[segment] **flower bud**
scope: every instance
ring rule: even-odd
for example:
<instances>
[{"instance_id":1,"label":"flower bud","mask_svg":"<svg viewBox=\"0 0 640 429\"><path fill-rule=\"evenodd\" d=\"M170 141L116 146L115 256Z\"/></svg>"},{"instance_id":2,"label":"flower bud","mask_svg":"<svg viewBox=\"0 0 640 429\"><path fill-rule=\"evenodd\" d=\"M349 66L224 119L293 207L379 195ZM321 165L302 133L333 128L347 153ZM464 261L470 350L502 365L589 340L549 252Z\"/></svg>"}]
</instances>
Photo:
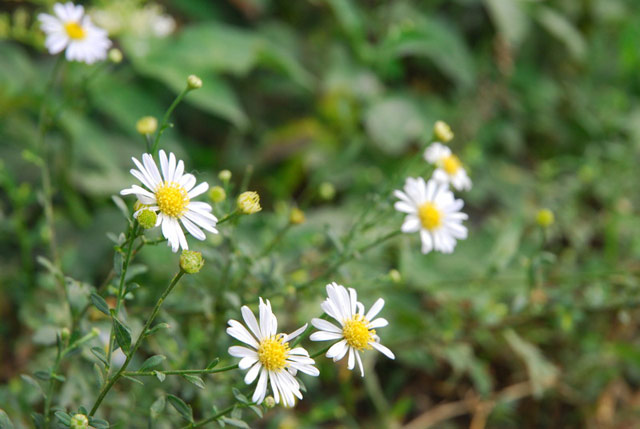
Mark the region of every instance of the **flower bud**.
<instances>
[{"instance_id":1,"label":"flower bud","mask_svg":"<svg viewBox=\"0 0 640 429\"><path fill-rule=\"evenodd\" d=\"M76 414L71 418L70 427L72 429L87 429L89 426L89 421L87 416L83 414Z\"/></svg>"},{"instance_id":2,"label":"flower bud","mask_svg":"<svg viewBox=\"0 0 640 429\"><path fill-rule=\"evenodd\" d=\"M218 177L220 180L226 183L227 182L231 179L232 175L232 174L228 169L227 171L226 169L219 172Z\"/></svg>"},{"instance_id":3,"label":"flower bud","mask_svg":"<svg viewBox=\"0 0 640 429\"><path fill-rule=\"evenodd\" d=\"M240 194L237 199L237 205L240 212L244 214L253 214L258 212L262 210L260 203L260 198L258 193L253 191L247 191Z\"/></svg>"},{"instance_id":4,"label":"flower bud","mask_svg":"<svg viewBox=\"0 0 640 429\"><path fill-rule=\"evenodd\" d=\"M137 132L143 135L149 135L155 133L158 127L158 123L156 118L151 116L145 116L138 120L136 124L136 128Z\"/></svg>"},{"instance_id":5,"label":"flower bud","mask_svg":"<svg viewBox=\"0 0 640 429\"><path fill-rule=\"evenodd\" d=\"M394 284L398 284L402 281L402 277L400 272L396 269L393 269L389 271L389 276L391 280Z\"/></svg>"},{"instance_id":6,"label":"flower bud","mask_svg":"<svg viewBox=\"0 0 640 429\"><path fill-rule=\"evenodd\" d=\"M94 336L98 336L100 334L100 330L96 327L93 327L91 331L91 334Z\"/></svg>"},{"instance_id":7,"label":"flower bud","mask_svg":"<svg viewBox=\"0 0 640 429\"><path fill-rule=\"evenodd\" d=\"M189 274L194 274L199 272L204 264L204 260L201 253L196 251L187 250L183 250L181 254L179 262L180 264L180 268L185 272Z\"/></svg>"},{"instance_id":8,"label":"flower bud","mask_svg":"<svg viewBox=\"0 0 640 429\"><path fill-rule=\"evenodd\" d=\"M536 217L536 223L543 228L546 228L553 224L555 219L554 220L554 215L552 211L548 209L542 209L537 212Z\"/></svg>"},{"instance_id":9,"label":"flower bud","mask_svg":"<svg viewBox=\"0 0 640 429\"><path fill-rule=\"evenodd\" d=\"M138 222L144 229L148 229L152 228L156 226L157 218L157 214L152 210L144 209L138 214L137 218Z\"/></svg>"},{"instance_id":10,"label":"flower bud","mask_svg":"<svg viewBox=\"0 0 640 429\"><path fill-rule=\"evenodd\" d=\"M226 198L226 194L225 189L219 186L215 186L210 189L209 194L209 199L215 203L219 203L225 200Z\"/></svg>"},{"instance_id":11,"label":"flower bud","mask_svg":"<svg viewBox=\"0 0 640 429\"><path fill-rule=\"evenodd\" d=\"M275 399L272 397L274 396L268 395L264 400L264 405L268 408L273 408L276 404Z\"/></svg>"},{"instance_id":12,"label":"flower bud","mask_svg":"<svg viewBox=\"0 0 640 429\"><path fill-rule=\"evenodd\" d=\"M296 207L294 207L291 211L289 218L289 220L291 224L296 225L301 224L305 222L305 215L303 211Z\"/></svg>"},{"instance_id":13,"label":"flower bud","mask_svg":"<svg viewBox=\"0 0 640 429\"><path fill-rule=\"evenodd\" d=\"M190 75L187 79L187 84L189 89L191 90L198 89L202 87L202 81L198 76L194 75Z\"/></svg>"},{"instance_id":14,"label":"flower bud","mask_svg":"<svg viewBox=\"0 0 640 429\"><path fill-rule=\"evenodd\" d=\"M60 337L63 342L67 342L70 336L70 331L69 329L65 327L60 332Z\"/></svg>"},{"instance_id":15,"label":"flower bud","mask_svg":"<svg viewBox=\"0 0 640 429\"><path fill-rule=\"evenodd\" d=\"M113 48L109 50L108 55L108 59L112 62L116 64L117 64L121 63L123 59L123 55L121 51L117 48Z\"/></svg>"},{"instance_id":16,"label":"flower bud","mask_svg":"<svg viewBox=\"0 0 640 429\"><path fill-rule=\"evenodd\" d=\"M446 143L450 141L454 138L454 134L451 129L449 125L443 121L436 121L434 125L433 133L435 138L443 143Z\"/></svg>"},{"instance_id":17,"label":"flower bud","mask_svg":"<svg viewBox=\"0 0 640 429\"><path fill-rule=\"evenodd\" d=\"M318 191L321 198L328 201L333 199L335 196L336 191L334 186L331 183L327 182L322 182L319 187L319 191Z\"/></svg>"}]
</instances>

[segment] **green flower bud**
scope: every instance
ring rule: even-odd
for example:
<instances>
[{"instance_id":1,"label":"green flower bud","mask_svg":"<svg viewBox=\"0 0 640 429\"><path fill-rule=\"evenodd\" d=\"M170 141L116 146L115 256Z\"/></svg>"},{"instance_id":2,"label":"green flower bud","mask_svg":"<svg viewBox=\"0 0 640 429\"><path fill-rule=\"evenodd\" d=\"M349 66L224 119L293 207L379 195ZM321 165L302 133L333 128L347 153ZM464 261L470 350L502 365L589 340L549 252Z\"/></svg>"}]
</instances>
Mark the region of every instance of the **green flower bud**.
<instances>
[{"instance_id":1,"label":"green flower bud","mask_svg":"<svg viewBox=\"0 0 640 429\"><path fill-rule=\"evenodd\" d=\"M70 331L69 329L65 327L60 332L60 337L63 342L65 342L69 339L70 335Z\"/></svg>"},{"instance_id":2,"label":"green flower bud","mask_svg":"<svg viewBox=\"0 0 640 429\"><path fill-rule=\"evenodd\" d=\"M108 59L112 62L116 64L118 64L123 61L123 56L122 52L118 49L117 48L113 48L109 50L108 55Z\"/></svg>"},{"instance_id":3,"label":"green flower bud","mask_svg":"<svg viewBox=\"0 0 640 429\"><path fill-rule=\"evenodd\" d=\"M289 218L289 222L294 225L296 225L301 224L305 222L305 215L303 211L298 208L294 207L291 211Z\"/></svg>"},{"instance_id":4,"label":"green flower bud","mask_svg":"<svg viewBox=\"0 0 640 429\"><path fill-rule=\"evenodd\" d=\"M540 226L544 228L546 228L553 224L555 219L552 211L548 209L540 209L536 215L536 223Z\"/></svg>"},{"instance_id":5,"label":"green flower bud","mask_svg":"<svg viewBox=\"0 0 640 429\"><path fill-rule=\"evenodd\" d=\"M400 272L396 269L393 269L389 271L389 276L391 280L394 284L398 284L402 281L402 277Z\"/></svg>"},{"instance_id":6,"label":"green flower bud","mask_svg":"<svg viewBox=\"0 0 640 429\"><path fill-rule=\"evenodd\" d=\"M264 400L264 405L268 408L273 408L276 404L275 399L272 397L274 396L268 395Z\"/></svg>"},{"instance_id":7,"label":"green flower bud","mask_svg":"<svg viewBox=\"0 0 640 429\"><path fill-rule=\"evenodd\" d=\"M145 229L149 229L155 227L157 219L157 215L154 211L145 209L138 214L137 219L139 224Z\"/></svg>"},{"instance_id":8,"label":"green flower bud","mask_svg":"<svg viewBox=\"0 0 640 429\"><path fill-rule=\"evenodd\" d=\"M87 416L83 414L76 414L71 418L70 427L72 429L87 429L89 426L89 421Z\"/></svg>"},{"instance_id":9,"label":"green flower bud","mask_svg":"<svg viewBox=\"0 0 640 429\"><path fill-rule=\"evenodd\" d=\"M446 143L450 141L454 138L454 134L451 129L449 125L443 121L436 121L434 125L433 133L435 138L442 143Z\"/></svg>"},{"instance_id":10,"label":"green flower bud","mask_svg":"<svg viewBox=\"0 0 640 429\"><path fill-rule=\"evenodd\" d=\"M258 212L262 210L260 203L260 198L258 193L253 191L247 191L240 194L237 199L237 205L240 212L244 214L253 214Z\"/></svg>"},{"instance_id":11,"label":"green flower bud","mask_svg":"<svg viewBox=\"0 0 640 429\"><path fill-rule=\"evenodd\" d=\"M334 185L328 182L322 182L319 187L319 191L318 191L321 198L328 201L333 199L335 196L336 191Z\"/></svg>"},{"instance_id":12,"label":"green flower bud","mask_svg":"<svg viewBox=\"0 0 640 429\"><path fill-rule=\"evenodd\" d=\"M96 327L93 327L91 330L91 334L94 336L98 336L100 334L100 330Z\"/></svg>"},{"instance_id":13,"label":"green flower bud","mask_svg":"<svg viewBox=\"0 0 640 429\"><path fill-rule=\"evenodd\" d=\"M225 200L226 198L226 194L225 189L219 186L215 186L210 189L209 194L209 199L215 203L219 203Z\"/></svg>"},{"instance_id":14,"label":"green flower bud","mask_svg":"<svg viewBox=\"0 0 640 429\"><path fill-rule=\"evenodd\" d=\"M137 132L143 135L149 135L155 133L158 127L158 123L156 118L151 116L145 116L138 120L136 124L136 128Z\"/></svg>"},{"instance_id":15,"label":"green flower bud","mask_svg":"<svg viewBox=\"0 0 640 429\"><path fill-rule=\"evenodd\" d=\"M191 90L198 89L202 87L202 81L198 76L194 75L190 75L187 79L187 84L189 89Z\"/></svg>"},{"instance_id":16,"label":"green flower bud","mask_svg":"<svg viewBox=\"0 0 640 429\"><path fill-rule=\"evenodd\" d=\"M232 174L230 171L225 169L225 170L220 171L218 177L220 180L226 183L227 182L231 179L232 175Z\"/></svg>"},{"instance_id":17,"label":"green flower bud","mask_svg":"<svg viewBox=\"0 0 640 429\"><path fill-rule=\"evenodd\" d=\"M189 274L194 274L200 271L204 264L204 260L201 253L196 251L187 250L183 250L180 257L180 268L185 272Z\"/></svg>"}]
</instances>

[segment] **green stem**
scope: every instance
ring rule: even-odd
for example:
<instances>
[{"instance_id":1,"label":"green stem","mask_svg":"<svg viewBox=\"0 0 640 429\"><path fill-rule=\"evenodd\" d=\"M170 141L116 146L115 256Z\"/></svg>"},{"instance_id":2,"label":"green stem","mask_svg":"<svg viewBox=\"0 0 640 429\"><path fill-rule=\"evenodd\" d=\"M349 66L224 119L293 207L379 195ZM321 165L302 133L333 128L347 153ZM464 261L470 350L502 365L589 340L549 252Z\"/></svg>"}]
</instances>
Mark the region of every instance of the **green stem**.
<instances>
[{"instance_id":1,"label":"green stem","mask_svg":"<svg viewBox=\"0 0 640 429\"><path fill-rule=\"evenodd\" d=\"M128 269L133 253L133 245L139 231L139 227L136 220L134 224L129 230L129 237L127 249L123 263L118 289L118 293L116 298L115 317L119 317L119 312L121 308L124 291L124 286ZM108 377L111 367L111 359L115 341L115 331L112 324L110 335L109 346L107 353L107 375Z\"/></svg>"},{"instance_id":2,"label":"green stem","mask_svg":"<svg viewBox=\"0 0 640 429\"><path fill-rule=\"evenodd\" d=\"M273 249L282 239L286 235L287 231L291 228L292 225L289 221L286 226L282 228L267 246L260 253L258 257L251 260L254 261L263 257L270 253Z\"/></svg>"},{"instance_id":3,"label":"green stem","mask_svg":"<svg viewBox=\"0 0 640 429\"><path fill-rule=\"evenodd\" d=\"M243 408L256 404L240 404L236 403L224 409L212 416L208 418L196 423L191 423L181 429L195 428L200 427L217 420L232 411L237 407Z\"/></svg>"},{"instance_id":4,"label":"green stem","mask_svg":"<svg viewBox=\"0 0 640 429\"><path fill-rule=\"evenodd\" d=\"M222 217L216 224L216 226L233 219L234 218L240 215L237 211L234 211Z\"/></svg>"},{"instance_id":5,"label":"green stem","mask_svg":"<svg viewBox=\"0 0 640 429\"><path fill-rule=\"evenodd\" d=\"M310 358L315 358L326 353L333 344L331 344L327 346L310 355Z\"/></svg>"},{"instance_id":6,"label":"green stem","mask_svg":"<svg viewBox=\"0 0 640 429\"><path fill-rule=\"evenodd\" d=\"M303 290L314 284L315 282L332 274L344 264L352 260L361 254L396 236L400 235L402 233L400 229L394 230L389 233L378 238L372 242L357 249L353 252L341 254L339 259L330 266L322 273L310 280L300 285L296 286L297 291Z\"/></svg>"},{"instance_id":7,"label":"green stem","mask_svg":"<svg viewBox=\"0 0 640 429\"><path fill-rule=\"evenodd\" d=\"M172 113L177 106L191 89L187 86L174 100L170 106L165 113L155 138L150 152L153 157L156 153L158 147L160 139L165 130L165 129L169 127L169 119Z\"/></svg>"},{"instance_id":8,"label":"green stem","mask_svg":"<svg viewBox=\"0 0 640 429\"><path fill-rule=\"evenodd\" d=\"M56 358L55 362L49 374L49 383L45 399L44 410L44 425L45 429L48 429L50 425L50 420L51 402L53 397L55 386L55 381L54 374L57 373L59 366L63 356L60 347L58 347Z\"/></svg>"},{"instance_id":9,"label":"green stem","mask_svg":"<svg viewBox=\"0 0 640 429\"><path fill-rule=\"evenodd\" d=\"M185 272L181 269L173 278L168 286L162 294L155 306L150 317L149 317L135 343L128 354L124 363L118 371L102 388L93 406L89 415L93 416L99 407L106 395L117 381L124 373L134 355L140 346L154 320L159 312L164 301L174 288Z\"/></svg>"},{"instance_id":10,"label":"green stem","mask_svg":"<svg viewBox=\"0 0 640 429\"><path fill-rule=\"evenodd\" d=\"M202 369L181 370L151 371L127 371L122 374L125 376L155 376L157 372L162 373L166 375L179 375L202 374L210 374L224 372L239 368L237 364L224 367L220 368Z\"/></svg>"}]
</instances>

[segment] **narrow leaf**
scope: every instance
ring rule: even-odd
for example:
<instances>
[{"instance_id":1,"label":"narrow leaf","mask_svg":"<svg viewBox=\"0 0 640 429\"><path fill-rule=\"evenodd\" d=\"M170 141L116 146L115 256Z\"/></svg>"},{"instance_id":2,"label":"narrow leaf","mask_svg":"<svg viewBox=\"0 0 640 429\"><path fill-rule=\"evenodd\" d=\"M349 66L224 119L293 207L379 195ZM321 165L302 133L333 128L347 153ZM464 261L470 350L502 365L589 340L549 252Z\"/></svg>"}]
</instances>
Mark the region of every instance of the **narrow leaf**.
<instances>
[{"instance_id":1,"label":"narrow leaf","mask_svg":"<svg viewBox=\"0 0 640 429\"><path fill-rule=\"evenodd\" d=\"M146 371L157 366L161 363L166 359L166 357L162 355L154 355L145 360L139 369L139 371Z\"/></svg>"},{"instance_id":2,"label":"narrow leaf","mask_svg":"<svg viewBox=\"0 0 640 429\"><path fill-rule=\"evenodd\" d=\"M160 382L163 382L166 378L166 374L160 371L154 371L155 376L157 377Z\"/></svg>"},{"instance_id":3,"label":"narrow leaf","mask_svg":"<svg viewBox=\"0 0 640 429\"><path fill-rule=\"evenodd\" d=\"M211 369L217 366L221 358L217 357L208 364L210 365L207 365L206 369Z\"/></svg>"},{"instance_id":4,"label":"narrow leaf","mask_svg":"<svg viewBox=\"0 0 640 429\"><path fill-rule=\"evenodd\" d=\"M186 404L183 400L174 395L168 394L167 398L171 404L181 415L185 419L190 422L193 422L192 410L190 406Z\"/></svg>"},{"instance_id":5,"label":"narrow leaf","mask_svg":"<svg viewBox=\"0 0 640 429\"><path fill-rule=\"evenodd\" d=\"M115 337L118 344L123 351L123 352L128 353L130 349L131 343L131 336L130 329L116 318L113 318L114 327L115 331Z\"/></svg>"},{"instance_id":6,"label":"narrow leaf","mask_svg":"<svg viewBox=\"0 0 640 429\"><path fill-rule=\"evenodd\" d=\"M108 316L110 315L109 311L109 307L106 301L99 295L94 292L92 292L90 298L93 304L99 311Z\"/></svg>"},{"instance_id":7,"label":"narrow leaf","mask_svg":"<svg viewBox=\"0 0 640 429\"><path fill-rule=\"evenodd\" d=\"M95 346L97 347L92 347L90 350L94 356L95 356L106 366L108 366L107 358L103 348L99 347Z\"/></svg>"},{"instance_id":8,"label":"narrow leaf","mask_svg":"<svg viewBox=\"0 0 640 429\"><path fill-rule=\"evenodd\" d=\"M200 377L188 374L184 374L183 377L188 381L193 384L197 387L204 390L205 386L203 381Z\"/></svg>"},{"instance_id":9,"label":"narrow leaf","mask_svg":"<svg viewBox=\"0 0 640 429\"><path fill-rule=\"evenodd\" d=\"M64 425L69 426L71 422L71 416L65 412L61 411L56 411L54 414ZM0 425L0 429L5 427Z\"/></svg>"},{"instance_id":10,"label":"narrow leaf","mask_svg":"<svg viewBox=\"0 0 640 429\"><path fill-rule=\"evenodd\" d=\"M0 428L5 429L14 429L14 426L12 422L5 411L1 409L0 410Z\"/></svg>"}]
</instances>

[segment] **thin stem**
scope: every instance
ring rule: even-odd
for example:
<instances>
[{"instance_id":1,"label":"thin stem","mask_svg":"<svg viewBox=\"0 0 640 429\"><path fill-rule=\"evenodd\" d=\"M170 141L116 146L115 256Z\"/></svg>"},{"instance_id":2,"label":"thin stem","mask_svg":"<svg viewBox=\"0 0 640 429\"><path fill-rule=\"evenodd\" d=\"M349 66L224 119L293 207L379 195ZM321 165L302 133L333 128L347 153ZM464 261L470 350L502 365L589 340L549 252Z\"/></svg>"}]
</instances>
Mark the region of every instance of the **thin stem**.
<instances>
[{"instance_id":1,"label":"thin stem","mask_svg":"<svg viewBox=\"0 0 640 429\"><path fill-rule=\"evenodd\" d=\"M159 312L164 301L174 288L185 273L183 270L180 270L173 278L157 302L150 317L149 317L135 343L128 354L125 361L119 370L104 386L101 390L93 406L89 415L93 416L99 407L106 395L117 381L124 373L134 355L140 346L154 320Z\"/></svg>"},{"instance_id":2,"label":"thin stem","mask_svg":"<svg viewBox=\"0 0 640 429\"><path fill-rule=\"evenodd\" d=\"M133 244L139 232L139 226L136 220L134 224L129 230L128 245L123 264L118 287L118 293L116 298L115 317L118 317L121 308L124 286L128 269L132 256L133 248ZM107 361L108 365L107 372L107 377L111 368L111 359L115 341L115 331L112 324L110 335L109 344L109 348L107 352Z\"/></svg>"},{"instance_id":3,"label":"thin stem","mask_svg":"<svg viewBox=\"0 0 640 429\"><path fill-rule=\"evenodd\" d=\"M200 427L217 420L232 411L237 407L245 408L254 404L242 404L236 403L224 409L212 416L208 418L196 423L191 423L181 429L195 428Z\"/></svg>"},{"instance_id":4,"label":"thin stem","mask_svg":"<svg viewBox=\"0 0 640 429\"><path fill-rule=\"evenodd\" d=\"M50 419L51 403L53 396L55 387L55 383L56 379L54 376L58 369L63 356L63 355L59 346L58 348L55 362L49 374L49 383L45 399L44 410L44 416L45 420L44 425L45 429L48 429L50 424Z\"/></svg>"},{"instance_id":5,"label":"thin stem","mask_svg":"<svg viewBox=\"0 0 640 429\"><path fill-rule=\"evenodd\" d=\"M332 344L325 347L310 355L310 358L315 358L326 353L332 345Z\"/></svg>"},{"instance_id":6,"label":"thin stem","mask_svg":"<svg viewBox=\"0 0 640 429\"><path fill-rule=\"evenodd\" d=\"M219 225L232 219L240 215L239 214L237 211L236 211L234 211L222 217L216 224L217 225Z\"/></svg>"},{"instance_id":7,"label":"thin stem","mask_svg":"<svg viewBox=\"0 0 640 429\"><path fill-rule=\"evenodd\" d=\"M289 221L286 226L280 229L276 235L272 240L263 250L256 259L260 259L270 253L273 249L282 239L286 235L287 231L291 228L292 225ZM253 262L255 259L252 259Z\"/></svg>"},{"instance_id":8,"label":"thin stem","mask_svg":"<svg viewBox=\"0 0 640 429\"><path fill-rule=\"evenodd\" d=\"M202 369L180 370L170 370L162 371L164 370L152 371L126 371L122 374L125 376L155 376L157 372L162 373L166 375L179 375L202 374L210 374L224 372L239 368L237 364L224 367L220 368Z\"/></svg>"},{"instance_id":9,"label":"thin stem","mask_svg":"<svg viewBox=\"0 0 640 429\"><path fill-rule=\"evenodd\" d=\"M158 130L150 153L153 157L155 155L159 144L160 138L164 132L169 126L169 119L172 113L177 106L186 95L191 89L187 86L174 100L170 106L165 113L160 126Z\"/></svg>"}]
</instances>

